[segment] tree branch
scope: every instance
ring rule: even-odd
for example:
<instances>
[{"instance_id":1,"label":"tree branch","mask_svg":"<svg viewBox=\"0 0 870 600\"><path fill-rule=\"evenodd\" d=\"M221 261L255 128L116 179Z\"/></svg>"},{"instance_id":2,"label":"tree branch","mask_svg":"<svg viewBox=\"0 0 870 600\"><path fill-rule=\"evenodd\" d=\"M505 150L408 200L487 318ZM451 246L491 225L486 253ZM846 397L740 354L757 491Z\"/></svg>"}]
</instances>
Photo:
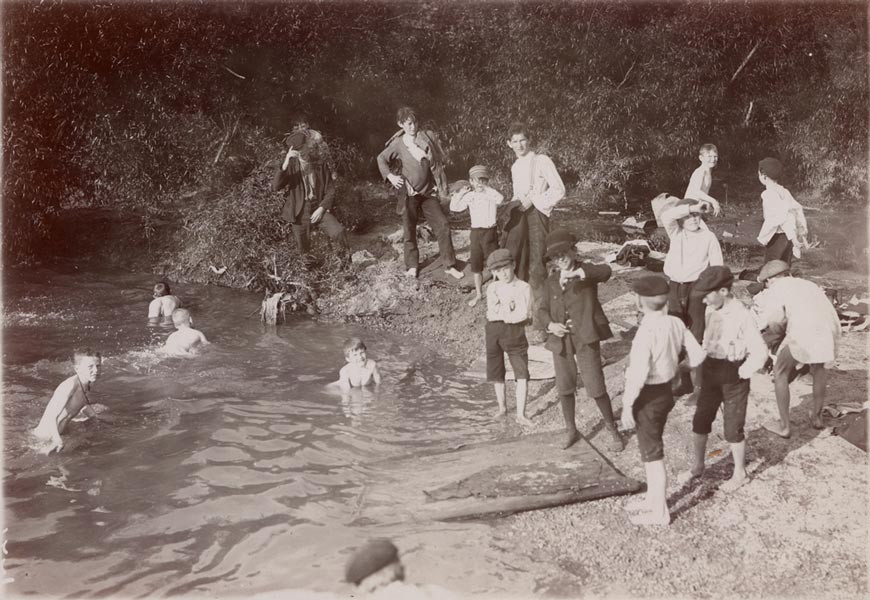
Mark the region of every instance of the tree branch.
<instances>
[{"instance_id":1,"label":"tree branch","mask_svg":"<svg viewBox=\"0 0 870 600\"><path fill-rule=\"evenodd\" d=\"M755 45L750 51L743 61L732 76L729 83L734 81L735 79L749 61L760 45L762 41L758 41Z\"/></svg>"}]
</instances>

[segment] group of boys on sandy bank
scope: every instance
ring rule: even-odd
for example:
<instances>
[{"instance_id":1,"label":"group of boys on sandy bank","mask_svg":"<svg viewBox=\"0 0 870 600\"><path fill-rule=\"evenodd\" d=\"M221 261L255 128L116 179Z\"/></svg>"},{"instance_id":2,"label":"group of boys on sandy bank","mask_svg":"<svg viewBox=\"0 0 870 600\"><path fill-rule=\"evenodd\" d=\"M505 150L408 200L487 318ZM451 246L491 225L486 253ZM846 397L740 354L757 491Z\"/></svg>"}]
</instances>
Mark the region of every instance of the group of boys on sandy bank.
<instances>
[{"instance_id":1,"label":"group of boys on sandy bank","mask_svg":"<svg viewBox=\"0 0 870 600\"><path fill-rule=\"evenodd\" d=\"M764 218L759 240L766 245L766 263L758 278L768 288L754 297L754 315L730 293L733 277L723 263L719 242L701 217L721 209L709 192L718 153L713 145L704 145L699 154L701 164L692 175L684 199L674 202L660 215L671 243L663 268L667 279L655 276L640 279L634 287L643 316L629 356L622 412L623 429L635 428L649 488L641 502L628 504L634 523L667 524L670 518L665 500L666 481L662 433L676 394L692 393L697 406L693 422L695 462L683 478L688 481L703 474L705 444L718 408L723 405L726 439L730 444L736 468L725 489L734 489L746 481L744 424L750 376L764 365L770 347L776 354L774 377L780 421L765 428L786 438L790 436L788 384L806 368L813 374L813 426L820 427L826 382L825 364L835 360L840 330L837 314L821 289L811 282L789 276L790 261L806 243L806 226L800 206L779 182L783 165L770 157L759 162ZM512 173L516 218L503 241L504 248L494 247L495 208L504 198L488 186L488 170L479 165L470 169L471 186L459 185L450 201L456 209L467 207L472 215L472 272L482 275L484 258L495 279L486 289L486 340L487 380L494 384L499 416L506 414L504 354L508 355L517 379L517 422L530 424L525 412L529 374L525 327L532 322L547 333L546 347L552 352L556 384L566 428L565 449L581 437L574 421L578 369L588 396L594 399L606 425L608 449L617 453L624 448L604 379L599 342L613 336L598 297L598 285L610 279L611 267L582 261L576 254L576 237L564 230L549 231L549 216L565 190L550 158L532 152L526 128L518 124L511 128L508 143L517 156ZM385 178L396 188L407 235L415 229L419 213L436 222L445 266L453 268L449 227L437 200L436 157L432 136L420 136L413 111L402 108L398 120L402 133L395 135L377 161L388 168ZM100 356L94 352L75 353L76 374L58 386L35 432L59 450L64 446L60 436L70 419L89 406L86 389L97 377ZM190 315L162 283L155 286L154 319L170 315L178 330L167 339L166 350L175 354L188 354L207 342L203 334L191 328ZM346 361L337 382L343 390L380 382L380 374L361 340L353 339L345 347ZM405 259L409 274L416 276L416 234L405 236ZM681 385L672 391L684 350L693 376L680 378ZM476 300L482 297L482 276L476 279ZM547 276L547 259L554 268Z\"/></svg>"}]
</instances>

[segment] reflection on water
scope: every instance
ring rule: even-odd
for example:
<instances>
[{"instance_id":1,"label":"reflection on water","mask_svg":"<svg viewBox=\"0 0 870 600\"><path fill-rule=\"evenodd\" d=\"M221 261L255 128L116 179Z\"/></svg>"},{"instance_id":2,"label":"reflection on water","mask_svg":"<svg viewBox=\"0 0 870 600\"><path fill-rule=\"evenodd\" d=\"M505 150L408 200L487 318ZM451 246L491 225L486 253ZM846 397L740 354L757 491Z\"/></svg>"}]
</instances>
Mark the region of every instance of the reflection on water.
<instances>
[{"instance_id":1,"label":"reflection on water","mask_svg":"<svg viewBox=\"0 0 870 600\"><path fill-rule=\"evenodd\" d=\"M325 325L302 319L278 328L266 328L249 316L257 310L259 297L230 290L178 285L179 295L213 345L196 359L165 358L154 352L171 330L145 325L152 280L136 275L63 274L45 270L6 274L3 347L4 487L8 550L5 566L11 592L71 596L141 595L202 593L234 595L290 588L342 590L339 581L348 552L372 535L394 536L411 567L431 563L430 550L452 557L427 571L428 581L469 591L498 591L511 583L480 563L498 563L500 551L488 538L489 526L478 524L406 524L389 528L354 523L356 499L366 478L365 463L424 449L439 449L514 433L507 424L494 425L489 416L493 399L483 382L456 376L461 369L407 341L350 327ZM66 447L61 455L41 456L32 450L27 431L37 423L54 387L72 373L70 351L88 345L104 353L102 373L90 396L115 418L114 424L90 421L72 423L64 436ZM351 335L363 337L385 380L379 390L356 390L344 397L330 386L343 363L342 344Z\"/></svg>"}]
</instances>

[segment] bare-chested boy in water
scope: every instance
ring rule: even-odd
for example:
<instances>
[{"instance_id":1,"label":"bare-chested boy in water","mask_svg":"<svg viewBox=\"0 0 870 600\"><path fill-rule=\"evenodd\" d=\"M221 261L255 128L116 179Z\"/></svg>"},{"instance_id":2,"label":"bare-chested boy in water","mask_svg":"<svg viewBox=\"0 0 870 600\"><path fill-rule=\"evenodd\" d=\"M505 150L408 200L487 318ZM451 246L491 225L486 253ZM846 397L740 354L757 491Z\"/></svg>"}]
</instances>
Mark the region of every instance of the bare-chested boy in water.
<instances>
[{"instance_id":1,"label":"bare-chested boy in water","mask_svg":"<svg viewBox=\"0 0 870 600\"><path fill-rule=\"evenodd\" d=\"M344 352L347 363L340 371L338 384L342 391L348 391L354 387L362 387L373 383L379 386L381 378L375 361L367 358L365 344L358 338L351 338L345 343Z\"/></svg>"}]
</instances>

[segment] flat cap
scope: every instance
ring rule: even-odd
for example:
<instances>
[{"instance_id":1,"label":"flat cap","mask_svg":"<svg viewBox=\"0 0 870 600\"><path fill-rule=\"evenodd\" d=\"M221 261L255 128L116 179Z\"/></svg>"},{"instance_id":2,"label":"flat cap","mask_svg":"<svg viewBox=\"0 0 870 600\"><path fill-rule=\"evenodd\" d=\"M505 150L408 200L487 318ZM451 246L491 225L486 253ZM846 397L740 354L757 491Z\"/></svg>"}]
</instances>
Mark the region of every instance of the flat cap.
<instances>
[{"instance_id":1,"label":"flat cap","mask_svg":"<svg viewBox=\"0 0 870 600\"><path fill-rule=\"evenodd\" d=\"M292 132L284 138L284 142L287 147L292 149L299 150L304 146L308 139L308 135L302 130Z\"/></svg>"},{"instance_id":2,"label":"flat cap","mask_svg":"<svg viewBox=\"0 0 870 600\"><path fill-rule=\"evenodd\" d=\"M653 275L648 275L635 280L632 286L633 291L639 295L648 297L653 296L667 295L669 291L668 281L661 277Z\"/></svg>"},{"instance_id":3,"label":"flat cap","mask_svg":"<svg viewBox=\"0 0 870 600\"><path fill-rule=\"evenodd\" d=\"M546 238L546 257L551 258L567 250L573 249L576 243L576 239L572 233L564 229L555 229L548 234Z\"/></svg>"},{"instance_id":4,"label":"flat cap","mask_svg":"<svg viewBox=\"0 0 870 600\"><path fill-rule=\"evenodd\" d=\"M790 267L785 261L779 260L773 260L766 263L761 269L758 275L758 282L763 282L768 279L779 274L790 271Z\"/></svg>"},{"instance_id":5,"label":"flat cap","mask_svg":"<svg viewBox=\"0 0 870 600\"><path fill-rule=\"evenodd\" d=\"M504 248L494 250L487 258L486 265L490 271L510 265L513 266L514 262L513 258L509 250Z\"/></svg>"},{"instance_id":6,"label":"flat cap","mask_svg":"<svg viewBox=\"0 0 870 600\"><path fill-rule=\"evenodd\" d=\"M347 563L345 571L345 581L357 585L366 578L392 563L399 560L397 548L389 539L378 538L370 541L360 548L356 550Z\"/></svg>"},{"instance_id":7,"label":"flat cap","mask_svg":"<svg viewBox=\"0 0 870 600\"><path fill-rule=\"evenodd\" d=\"M491 178L487 167L483 165L475 165L470 168L469 173L469 178Z\"/></svg>"},{"instance_id":8,"label":"flat cap","mask_svg":"<svg viewBox=\"0 0 870 600\"><path fill-rule=\"evenodd\" d=\"M449 184L448 188L448 192L451 194L455 193L462 189L470 186L469 181L465 180L458 180Z\"/></svg>"},{"instance_id":9,"label":"flat cap","mask_svg":"<svg viewBox=\"0 0 870 600\"><path fill-rule=\"evenodd\" d=\"M776 181L778 181L782 174L783 170L783 165L777 158L767 157L758 162L758 169L761 173Z\"/></svg>"},{"instance_id":10,"label":"flat cap","mask_svg":"<svg viewBox=\"0 0 870 600\"><path fill-rule=\"evenodd\" d=\"M675 203L675 206L692 205L699 204L700 202L701 201L695 199L689 198L684 198Z\"/></svg>"},{"instance_id":11,"label":"flat cap","mask_svg":"<svg viewBox=\"0 0 870 600\"><path fill-rule=\"evenodd\" d=\"M710 266L702 271L692 289L692 294L698 296L702 296L719 289L724 288L730 288L734 280L734 277L729 268L724 266Z\"/></svg>"}]
</instances>

